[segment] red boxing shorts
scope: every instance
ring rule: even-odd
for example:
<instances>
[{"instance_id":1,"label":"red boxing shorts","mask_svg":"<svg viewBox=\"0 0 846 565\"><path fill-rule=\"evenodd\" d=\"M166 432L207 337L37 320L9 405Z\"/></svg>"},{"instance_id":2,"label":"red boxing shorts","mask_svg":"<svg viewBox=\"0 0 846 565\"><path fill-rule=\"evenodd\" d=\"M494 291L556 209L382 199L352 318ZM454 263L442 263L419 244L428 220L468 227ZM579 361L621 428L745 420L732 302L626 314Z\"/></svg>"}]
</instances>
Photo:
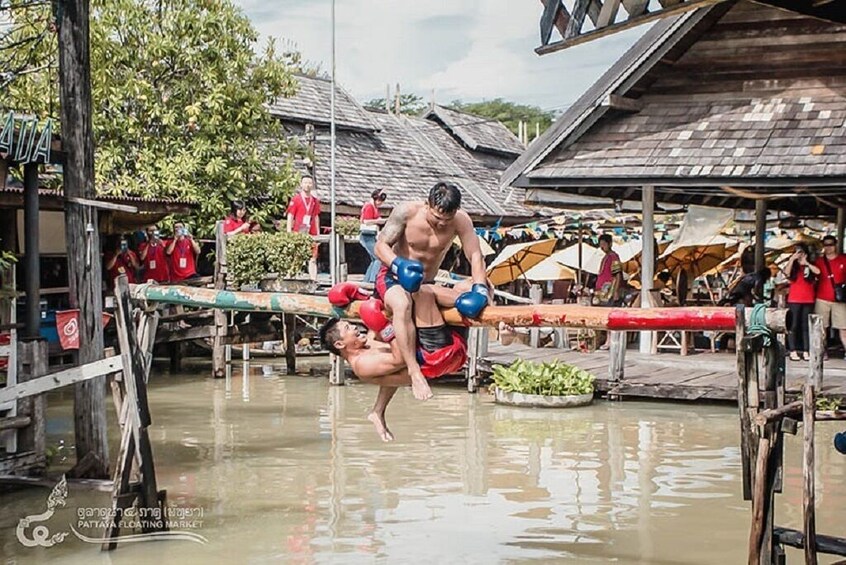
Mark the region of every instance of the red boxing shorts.
<instances>
[{"instance_id":1,"label":"red boxing shorts","mask_svg":"<svg viewBox=\"0 0 846 565\"><path fill-rule=\"evenodd\" d=\"M378 298L384 300L387 290L400 283L398 281L388 267L383 264L378 272L375 283L375 292Z\"/></svg>"},{"instance_id":2,"label":"red boxing shorts","mask_svg":"<svg viewBox=\"0 0 846 565\"><path fill-rule=\"evenodd\" d=\"M449 335L450 341L445 345L436 349L426 348L420 341L420 329L418 329L418 339L417 360L420 365L422 374L429 379L443 376L447 374L459 372L465 364L467 356L467 345L463 337L455 331L445 326L441 326Z\"/></svg>"}]
</instances>

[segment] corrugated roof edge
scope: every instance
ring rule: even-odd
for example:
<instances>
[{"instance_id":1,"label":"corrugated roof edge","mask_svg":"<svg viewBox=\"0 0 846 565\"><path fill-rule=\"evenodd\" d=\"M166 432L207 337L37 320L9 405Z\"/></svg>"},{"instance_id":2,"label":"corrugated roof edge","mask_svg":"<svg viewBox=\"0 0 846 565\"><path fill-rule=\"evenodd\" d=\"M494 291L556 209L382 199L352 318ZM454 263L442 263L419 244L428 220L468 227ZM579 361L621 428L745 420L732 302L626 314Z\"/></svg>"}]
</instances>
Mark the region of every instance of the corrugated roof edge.
<instances>
[{"instance_id":1,"label":"corrugated roof edge","mask_svg":"<svg viewBox=\"0 0 846 565\"><path fill-rule=\"evenodd\" d=\"M658 21L631 47L549 128L503 173L500 183L502 187L510 186L520 176L529 172L543 159L602 106L602 102L642 69L657 52L665 53L676 42L668 40L681 38L714 7L710 6L687 12L677 16ZM652 67L660 58L659 55L647 66L646 70Z\"/></svg>"}]
</instances>

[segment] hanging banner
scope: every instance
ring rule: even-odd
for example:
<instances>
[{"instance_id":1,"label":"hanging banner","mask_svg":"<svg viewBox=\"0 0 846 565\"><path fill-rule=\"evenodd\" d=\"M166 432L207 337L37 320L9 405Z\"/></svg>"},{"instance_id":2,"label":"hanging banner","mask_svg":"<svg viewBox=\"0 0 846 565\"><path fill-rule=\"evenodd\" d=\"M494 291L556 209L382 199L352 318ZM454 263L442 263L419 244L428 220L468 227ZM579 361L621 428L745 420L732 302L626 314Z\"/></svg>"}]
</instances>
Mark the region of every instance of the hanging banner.
<instances>
[{"instance_id":1,"label":"hanging banner","mask_svg":"<svg viewBox=\"0 0 846 565\"><path fill-rule=\"evenodd\" d=\"M72 310L56 311L56 326L62 350L79 349L79 309L70 309ZM103 328L107 326L113 315L103 312L102 317Z\"/></svg>"}]
</instances>

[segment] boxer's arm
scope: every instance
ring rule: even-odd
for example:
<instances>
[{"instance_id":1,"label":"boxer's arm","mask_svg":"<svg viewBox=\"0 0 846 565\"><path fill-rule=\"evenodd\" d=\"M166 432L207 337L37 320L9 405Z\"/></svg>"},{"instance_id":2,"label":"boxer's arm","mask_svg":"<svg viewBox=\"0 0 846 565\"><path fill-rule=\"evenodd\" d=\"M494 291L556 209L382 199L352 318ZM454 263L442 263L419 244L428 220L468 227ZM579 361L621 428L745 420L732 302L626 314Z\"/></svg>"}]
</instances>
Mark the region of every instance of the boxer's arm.
<instances>
[{"instance_id":1,"label":"boxer's arm","mask_svg":"<svg viewBox=\"0 0 846 565\"><path fill-rule=\"evenodd\" d=\"M394 245L400 240L405 230L408 213L408 204L402 201L393 209L382 230L379 235L375 248L375 256L385 265L391 265L397 256L393 249Z\"/></svg>"},{"instance_id":2,"label":"boxer's arm","mask_svg":"<svg viewBox=\"0 0 846 565\"><path fill-rule=\"evenodd\" d=\"M456 215L456 228L465 255L471 267L471 276L474 283L487 285L487 277L484 259L478 239L473 226L472 220L466 212L460 211Z\"/></svg>"}]
</instances>

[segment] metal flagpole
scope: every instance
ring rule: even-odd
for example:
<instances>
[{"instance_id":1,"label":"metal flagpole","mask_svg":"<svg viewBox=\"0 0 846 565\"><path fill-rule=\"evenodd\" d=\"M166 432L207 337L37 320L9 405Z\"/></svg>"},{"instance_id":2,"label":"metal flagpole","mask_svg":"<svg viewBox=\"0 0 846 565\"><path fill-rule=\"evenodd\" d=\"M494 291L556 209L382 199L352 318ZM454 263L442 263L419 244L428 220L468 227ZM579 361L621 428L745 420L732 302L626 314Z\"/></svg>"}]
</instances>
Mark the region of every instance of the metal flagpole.
<instances>
[{"instance_id":1,"label":"metal flagpole","mask_svg":"<svg viewBox=\"0 0 846 565\"><path fill-rule=\"evenodd\" d=\"M331 227L330 250L330 275L332 284L339 282L339 273L337 241L335 228L336 214L335 173L336 133L335 112L336 77L335 18L335 0L331 1L331 83L330 106L330 223Z\"/></svg>"}]
</instances>

